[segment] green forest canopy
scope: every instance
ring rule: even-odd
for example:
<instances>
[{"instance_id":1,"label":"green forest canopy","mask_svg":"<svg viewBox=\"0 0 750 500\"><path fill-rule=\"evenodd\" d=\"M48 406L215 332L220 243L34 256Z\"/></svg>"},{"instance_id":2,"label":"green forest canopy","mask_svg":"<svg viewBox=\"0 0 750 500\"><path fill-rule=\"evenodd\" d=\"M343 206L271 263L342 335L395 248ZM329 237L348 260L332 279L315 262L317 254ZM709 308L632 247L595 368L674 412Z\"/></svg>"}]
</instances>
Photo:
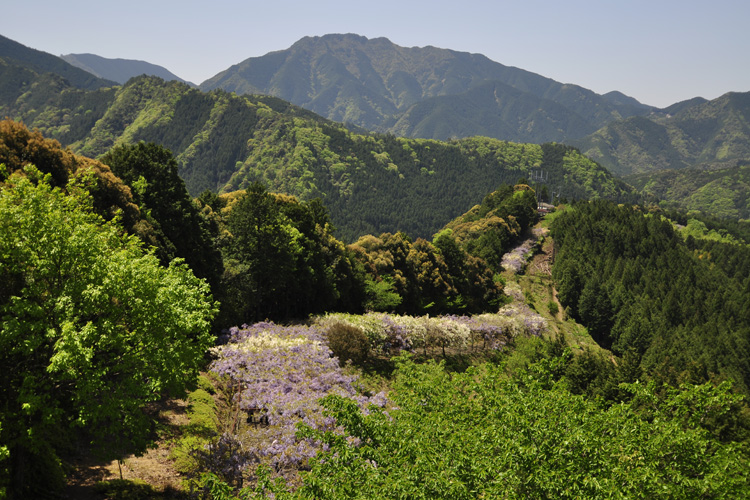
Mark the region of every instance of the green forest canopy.
<instances>
[{"instance_id":1,"label":"green forest canopy","mask_svg":"<svg viewBox=\"0 0 750 500\"><path fill-rule=\"evenodd\" d=\"M11 498L33 497L57 485L36 479L61 477L56 453L73 436L83 431L113 459L128 449L144 450L148 440L150 420L143 408L168 394L178 394L197 374L207 348L214 342L210 330L216 307L205 282L197 279L183 261L175 260L166 268L133 236L125 236L116 222L107 222L93 212L93 203L84 180L68 184L67 193L50 185L50 175L45 176L31 166L21 176L18 172L6 179L0 193L0 365L7 369L0 385L0 440L9 452L9 458L0 465L0 479L10 478L8 492Z\"/></svg>"}]
</instances>

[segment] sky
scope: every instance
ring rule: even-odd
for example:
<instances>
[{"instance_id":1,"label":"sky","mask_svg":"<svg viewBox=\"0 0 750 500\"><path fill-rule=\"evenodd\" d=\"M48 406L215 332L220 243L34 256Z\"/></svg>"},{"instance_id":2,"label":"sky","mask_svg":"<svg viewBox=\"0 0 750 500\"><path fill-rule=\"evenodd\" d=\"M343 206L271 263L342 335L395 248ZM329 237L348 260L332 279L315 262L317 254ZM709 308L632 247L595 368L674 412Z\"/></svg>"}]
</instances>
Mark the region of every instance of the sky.
<instances>
[{"instance_id":1,"label":"sky","mask_svg":"<svg viewBox=\"0 0 750 500\"><path fill-rule=\"evenodd\" d=\"M600 93L617 90L652 106L663 107L694 97L713 99L731 91L750 92L750 2L746 0L434 0L430 1L390 0L358 1L322 0L298 2L285 0L254 1L134 0L115 2L107 0L4 0L0 20L0 34L24 45L53 54L90 53L105 57L141 60L162 66L181 78L199 84L240 61L287 48L304 36L320 36L331 33L355 33L370 38L385 37L400 46L432 46L484 55L497 62L531 71L564 83L573 83Z\"/></svg>"}]
</instances>

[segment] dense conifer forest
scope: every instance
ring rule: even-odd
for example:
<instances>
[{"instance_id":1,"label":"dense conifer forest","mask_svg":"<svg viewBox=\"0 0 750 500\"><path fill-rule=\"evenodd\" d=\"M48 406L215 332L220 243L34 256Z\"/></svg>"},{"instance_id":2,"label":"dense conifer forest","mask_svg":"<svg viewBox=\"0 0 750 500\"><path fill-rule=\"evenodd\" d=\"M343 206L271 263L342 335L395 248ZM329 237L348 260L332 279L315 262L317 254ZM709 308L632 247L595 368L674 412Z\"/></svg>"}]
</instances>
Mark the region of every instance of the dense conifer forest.
<instances>
[{"instance_id":1,"label":"dense conifer forest","mask_svg":"<svg viewBox=\"0 0 750 500\"><path fill-rule=\"evenodd\" d=\"M702 234L684 236L663 213L645 213L633 207L598 201L578 203L555 220L551 233L557 246L554 274L559 287L559 300L569 313L586 326L594 339L620 356L628 355L647 372L666 382L697 381L730 379L746 394L750 377L750 250L745 240L729 239L720 240L708 239Z\"/></svg>"}]
</instances>

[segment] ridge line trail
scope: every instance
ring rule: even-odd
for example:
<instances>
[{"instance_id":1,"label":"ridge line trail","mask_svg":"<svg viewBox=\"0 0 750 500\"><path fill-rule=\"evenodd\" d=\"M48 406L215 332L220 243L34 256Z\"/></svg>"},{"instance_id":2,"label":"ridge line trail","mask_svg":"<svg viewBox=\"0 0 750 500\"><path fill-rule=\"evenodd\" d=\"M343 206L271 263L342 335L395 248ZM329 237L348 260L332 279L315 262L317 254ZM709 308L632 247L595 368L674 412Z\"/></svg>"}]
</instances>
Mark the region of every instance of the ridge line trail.
<instances>
[{"instance_id":1,"label":"ridge line trail","mask_svg":"<svg viewBox=\"0 0 750 500\"><path fill-rule=\"evenodd\" d=\"M555 319L561 323L564 319L564 315L563 308L558 298L558 292L552 277L552 269L554 249L554 242L549 235L549 229L536 225L541 230L542 238L542 243L537 251L530 260L524 274L532 277L541 276L549 280L552 292L552 300L557 304L558 308Z\"/></svg>"}]
</instances>

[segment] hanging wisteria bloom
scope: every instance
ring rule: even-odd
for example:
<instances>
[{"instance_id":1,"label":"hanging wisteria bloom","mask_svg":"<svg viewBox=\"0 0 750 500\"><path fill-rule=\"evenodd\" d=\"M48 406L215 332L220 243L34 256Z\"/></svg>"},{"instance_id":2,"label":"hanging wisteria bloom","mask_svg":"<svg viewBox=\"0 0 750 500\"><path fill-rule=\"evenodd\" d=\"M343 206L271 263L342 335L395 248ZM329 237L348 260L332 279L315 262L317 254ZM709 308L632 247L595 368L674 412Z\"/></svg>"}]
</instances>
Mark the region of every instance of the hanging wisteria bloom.
<instances>
[{"instance_id":1,"label":"hanging wisteria bloom","mask_svg":"<svg viewBox=\"0 0 750 500\"><path fill-rule=\"evenodd\" d=\"M337 360L325 344L323 332L317 327L286 327L270 323L259 323L254 325L230 329L226 344L212 349L217 359L211 364L211 370L216 376L229 378L231 387L237 387L234 403L239 409L267 426L246 426L240 438L263 461L269 464L279 473L291 472L305 467L306 462L318 452L318 443L295 438L296 426L300 421L319 429L330 430L335 428L335 421L323 415L318 400L331 393L355 399L363 409L373 404L384 408L387 399L382 394L369 398L357 394L353 384L356 378L344 374Z\"/></svg>"},{"instance_id":2,"label":"hanging wisteria bloom","mask_svg":"<svg viewBox=\"0 0 750 500\"><path fill-rule=\"evenodd\" d=\"M542 228L535 228L531 231L531 235L514 248L503 255L501 265L505 270L512 271L517 274L522 272L526 264L538 247L544 235Z\"/></svg>"}]
</instances>

